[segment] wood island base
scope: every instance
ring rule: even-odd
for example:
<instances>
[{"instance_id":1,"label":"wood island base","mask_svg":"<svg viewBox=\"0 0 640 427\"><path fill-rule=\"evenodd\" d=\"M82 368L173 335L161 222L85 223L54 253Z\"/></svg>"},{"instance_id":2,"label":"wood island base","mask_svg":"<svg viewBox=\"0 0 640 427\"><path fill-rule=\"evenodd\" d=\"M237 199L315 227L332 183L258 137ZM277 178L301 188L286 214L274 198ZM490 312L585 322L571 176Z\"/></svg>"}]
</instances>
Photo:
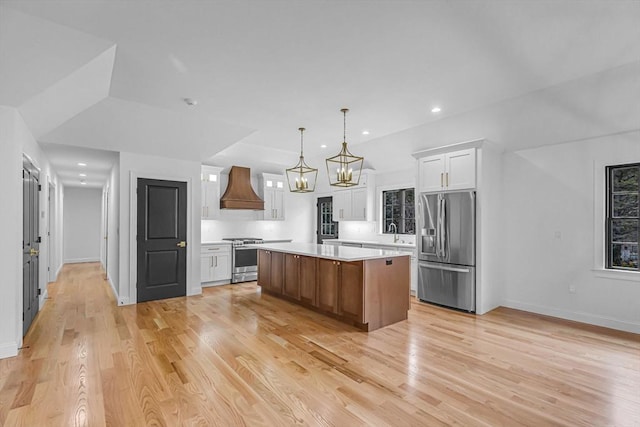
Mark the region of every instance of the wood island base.
<instances>
[{"instance_id":1,"label":"wood island base","mask_svg":"<svg viewBox=\"0 0 640 427\"><path fill-rule=\"evenodd\" d=\"M258 254L258 284L266 293L306 307L359 328L364 331L371 331L407 319L410 306L410 257L406 255L394 255L372 259L346 261L264 249L259 249Z\"/></svg>"}]
</instances>

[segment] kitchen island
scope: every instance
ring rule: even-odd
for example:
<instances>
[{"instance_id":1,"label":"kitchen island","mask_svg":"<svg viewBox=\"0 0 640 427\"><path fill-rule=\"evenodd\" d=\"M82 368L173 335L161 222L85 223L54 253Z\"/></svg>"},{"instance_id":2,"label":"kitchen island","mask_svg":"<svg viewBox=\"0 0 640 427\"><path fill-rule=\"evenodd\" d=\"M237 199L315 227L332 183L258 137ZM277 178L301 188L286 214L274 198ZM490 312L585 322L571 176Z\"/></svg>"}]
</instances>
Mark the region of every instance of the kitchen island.
<instances>
[{"instance_id":1,"label":"kitchen island","mask_svg":"<svg viewBox=\"0 0 640 427\"><path fill-rule=\"evenodd\" d=\"M304 306L355 326L367 332L407 319L410 302L410 256L406 253L396 251L298 243L258 244L258 285L267 293Z\"/></svg>"}]
</instances>

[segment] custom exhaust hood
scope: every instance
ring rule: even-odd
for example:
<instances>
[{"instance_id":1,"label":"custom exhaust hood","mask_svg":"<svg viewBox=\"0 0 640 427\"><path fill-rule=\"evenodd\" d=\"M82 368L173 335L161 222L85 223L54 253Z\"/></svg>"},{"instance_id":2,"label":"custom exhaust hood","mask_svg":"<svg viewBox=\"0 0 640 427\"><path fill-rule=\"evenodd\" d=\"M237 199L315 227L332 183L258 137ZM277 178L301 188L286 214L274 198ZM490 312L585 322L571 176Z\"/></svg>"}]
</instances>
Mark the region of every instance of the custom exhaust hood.
<instances>
[{"instance_id":1,"label":"custom exhaust hood","mask_svg":"<svg viewBox=\"0 0 640 427\"><path fill-rule=\"evenodd\" d=\"M229 175L228 185L223 195L220 200L220 209L227 209L264 210L264 202L254 191L251 185L250 174L250 169L244 167L232 166Z\"/></svg>"}]
</instances>

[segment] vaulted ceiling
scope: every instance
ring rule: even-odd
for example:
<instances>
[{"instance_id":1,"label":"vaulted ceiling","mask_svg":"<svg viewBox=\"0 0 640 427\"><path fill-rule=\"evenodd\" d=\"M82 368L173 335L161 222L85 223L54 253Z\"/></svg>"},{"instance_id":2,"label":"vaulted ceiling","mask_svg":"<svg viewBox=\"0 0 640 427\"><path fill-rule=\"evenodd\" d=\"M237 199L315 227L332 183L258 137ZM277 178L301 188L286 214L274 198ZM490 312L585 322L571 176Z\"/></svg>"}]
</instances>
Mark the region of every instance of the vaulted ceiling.
<instances>
[{"instance_id":1,"label":"vaulted ceiling","mask_svg":"<svg viewBox=\"0 0 640 427\"><path fill-rule=\"evenodd\" d=\"M507 127L546 130L530 114L562 118L577 128L594 121L590 114L575 122L583 108L619 125L620 111L610 112L609 105L636 108L640 51L640 1L623 1L428 1L171 1L1 0L0 5L0 104L17 107L40 142L52 149L56 144L159 155L227 166L245 157L258 167L271 168L296 161L299 142L298 126L305 126L305 153L317 160L338 150L342 134L341 107L351 108L347 118L348 141L368 155L372 166L379 169L399 168L411 149L468 136L450 120L481 108L497 110L484 121L480 137L502 138L506 150L536 145L538 138L517 138ZM597 109L580 103L599 102L600 92L613 93L605 98L607 108ZM573 136L560 134L549 137L558 143ZM405 151L394 161L387 155L401 148ZM186 97L198 100L197 106L186 106ZM443 108L439 115L429 112L436 104ZM503 120L518 121L504 128ZM412 135L419 128L421 137Z\"/></svg>"}]
</instances>

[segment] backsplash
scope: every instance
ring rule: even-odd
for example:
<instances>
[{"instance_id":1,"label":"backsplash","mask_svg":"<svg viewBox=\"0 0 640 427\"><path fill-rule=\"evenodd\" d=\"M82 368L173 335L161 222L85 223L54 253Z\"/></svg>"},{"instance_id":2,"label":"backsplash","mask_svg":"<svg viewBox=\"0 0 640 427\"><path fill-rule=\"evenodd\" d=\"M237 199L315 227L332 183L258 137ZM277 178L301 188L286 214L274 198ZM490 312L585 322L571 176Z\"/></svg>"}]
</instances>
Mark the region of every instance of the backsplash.
<instances>
[{"instance_id":1,"label":"backsplash","mask_svg":"<svg viewBox=\"0 0 640 427\"><path fill-rule=\"evenodd\" d=\"M372 241L384 243L393 243L393 234L381 234L376 221L342 221L339 225L339 239L354 240ZM400 241L404 241L406 243L415 244L415 235L406 235L400 234L398 236Z\"/></svg>"},{"instance_id":2,"label":"backsplash","mask_svg":"<svg viewBox=\"0 0 640 427\"><path fill-rule=\"evenodd\" d=\"M291 225L281 221L237 221L215 220L206 220L201 222L201 239L203 242L210 241L218 241L223 238L232 237L255 237L265 239L290 239L301 242L310 241L311 236L300 236L300 230L291 230Z\"/></svg>"}]
</instances>

